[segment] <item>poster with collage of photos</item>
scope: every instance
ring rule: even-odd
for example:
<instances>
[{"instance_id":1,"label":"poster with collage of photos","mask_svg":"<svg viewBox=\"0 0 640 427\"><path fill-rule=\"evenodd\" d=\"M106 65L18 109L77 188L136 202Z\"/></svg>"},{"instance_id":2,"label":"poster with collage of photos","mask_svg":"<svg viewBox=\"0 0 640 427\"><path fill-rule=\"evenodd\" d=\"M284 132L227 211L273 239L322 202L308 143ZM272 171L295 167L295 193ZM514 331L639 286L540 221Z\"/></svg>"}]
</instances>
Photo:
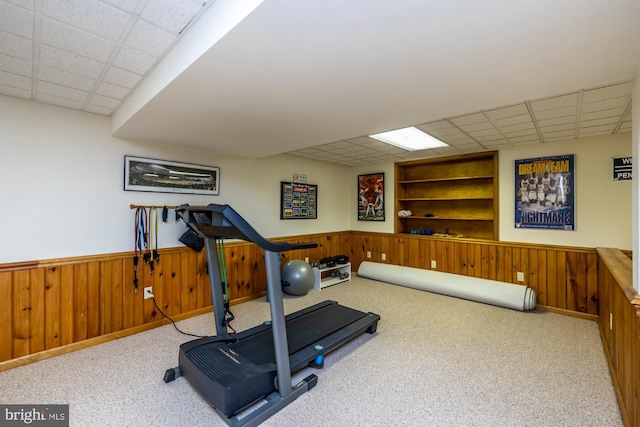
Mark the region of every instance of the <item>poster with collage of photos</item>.
<instances>
[{"instance_id":1,"label":"poster with collage of photos","mask_svg":"<svg viewBox=\"0 0 640 427\"><path fill-rule=\"evenodd\" d=\"M317 185L313 185L300 183L286 182L281 182L281 219L317 219Z\"/></svg>"},{"instance_id":2,"label":"poster with collage of photos","mask_svg":"<svg viewBox=\"0 0 640 427\"><path fill-rule=\"evenodd\" d=\"M515 228L544 229L575 230L575 162L574 155L554 156L515 160Z\"/></svg>"}]
</instances>

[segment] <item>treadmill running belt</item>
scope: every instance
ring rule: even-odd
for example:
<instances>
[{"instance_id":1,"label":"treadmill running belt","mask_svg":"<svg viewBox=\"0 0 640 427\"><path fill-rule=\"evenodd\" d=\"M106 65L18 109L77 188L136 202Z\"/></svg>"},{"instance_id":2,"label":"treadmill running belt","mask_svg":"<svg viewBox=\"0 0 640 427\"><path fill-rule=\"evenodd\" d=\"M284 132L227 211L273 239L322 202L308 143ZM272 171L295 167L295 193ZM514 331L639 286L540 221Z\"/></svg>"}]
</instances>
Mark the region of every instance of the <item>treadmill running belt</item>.
<instances>
[{"instance_id":1,"label":"treadmill running belt","mask_svg":"<svg viewBox=\"0 0 640 427\"><path fill-rule=\"evenodd\" d=\"M310 345L367 315L360 311L336 304L334 304L297 318L287 321L286 326L289 354L290 355ZM256 364L275 363L275 356L272 332L270 328L241 341L230 345L234 350Z\"/></svg>"}]
</instances>

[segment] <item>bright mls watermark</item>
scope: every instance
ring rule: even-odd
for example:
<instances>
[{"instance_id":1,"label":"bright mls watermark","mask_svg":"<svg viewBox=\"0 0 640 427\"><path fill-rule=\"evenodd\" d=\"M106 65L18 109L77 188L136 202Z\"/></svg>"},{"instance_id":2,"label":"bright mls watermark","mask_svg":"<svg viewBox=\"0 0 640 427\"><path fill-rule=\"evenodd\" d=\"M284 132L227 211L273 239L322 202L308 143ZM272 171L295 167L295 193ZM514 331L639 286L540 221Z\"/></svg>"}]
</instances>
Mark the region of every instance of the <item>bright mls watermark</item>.
<instances>
[{"instance_id":1,"label":"bright mls watermark","mask_svg":"<svg viewBox=\"0 0 640 427\"><path fill-rule=\"evenodd\" d=\"M4 405L0 404L0 427L26 426L49 427L69 427L69 405L62 404L42 405L16 405L18 404Z\"/></svg>"}]
</instances>

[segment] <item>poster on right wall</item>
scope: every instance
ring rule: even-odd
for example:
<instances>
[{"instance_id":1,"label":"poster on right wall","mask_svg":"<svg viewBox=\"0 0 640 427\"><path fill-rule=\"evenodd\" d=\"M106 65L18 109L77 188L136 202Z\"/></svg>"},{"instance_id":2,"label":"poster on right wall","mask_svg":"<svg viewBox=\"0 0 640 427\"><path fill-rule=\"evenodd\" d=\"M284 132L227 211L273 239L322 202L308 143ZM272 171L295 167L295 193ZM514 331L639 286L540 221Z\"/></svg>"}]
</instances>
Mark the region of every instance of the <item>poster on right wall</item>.
<instances>
[{"instance_id":1,"label":"poster on right wall","mask_svg":"<svg viewBox=\"0 0 640 427\"><path fill-rule=\"evenodd\" d=\"M575 230L575 215L574 184L575 166L574 155L563 155L517 160L515 162L515 228Z\"/></svg>"}]
</instances>

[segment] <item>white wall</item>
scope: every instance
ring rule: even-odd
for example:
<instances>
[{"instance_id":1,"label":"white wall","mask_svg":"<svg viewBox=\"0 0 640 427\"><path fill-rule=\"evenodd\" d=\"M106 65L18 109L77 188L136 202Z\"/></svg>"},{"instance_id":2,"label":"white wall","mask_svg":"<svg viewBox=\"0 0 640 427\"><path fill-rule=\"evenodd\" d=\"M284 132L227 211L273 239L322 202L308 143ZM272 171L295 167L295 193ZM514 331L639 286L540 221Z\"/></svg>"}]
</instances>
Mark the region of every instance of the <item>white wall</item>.
<instances>
[{"instance_id":1,"label":"white wall","mask_svg":"<svg viewBox=\"0 0 640 427\"><path fill-rule=\"evenodd\" d=\"M111 137L110 118L8 97L0 96L0 193L2 204L0 215L0 263L36 260L128 251L133 249L133 212L129 204L160 205L224 203L234 206L264 237L270 237L347 230L393 233L394 163L349 168L283 155L256 160L236 159L206 152L126 141ZM612 182L612 157L631 156L631 134L626 134L500 150L500 240L533 243L590 247L603 246L632 249L631 181ZM576 231L515 229L513 223L514 159L575 153L576 169ZM122 191L124 154L216 166L221 168L221 196L209 196ZM279 220L280 181L291 181L293 173L307 174L309 183L318 185L318 220ZM357 221L357 174L385 172L386 222ZM160 247L179 246L177 238L184 230L184 224L173 222L173 210L168 224L160 223Z\"/></svg>"},{"instance_id":2,"label":"white wall","mask_svg":"<svg viewBox=\"0 0 640 427\"><path fill-rule=\"evenodd\" d=\"M612 181L612 158L631 156L631 134L596 137L503 149L499 151L499 199L500 203L499 216L499 240L504 241L586 247L614 247L627 250L632 250L632 181ZM550 230L516 229L514 225L515 194L514 185L514 160L564 154L575 154L575 179L576 231ZM351 216L351 230L393 233L394 197L394 168L392 163L381 165L359 167L352 170L352 182L356 182L358 174L385 172L386 222L357 221L357 196L355 192L351 197L353 208Z\"/></svg>"},{"instance_id":3,"label":"white wall","mask_svg":"<svg viewBox=\"0 0 640 427\"><path fill-rule=\"evenodd\" d=\"M110 118L9 97L0 96L0 193L2 200L0 219L0 263L47 259L128 251L133 250L133 231L134 211L129 208L130 204L151 205L205 204L212 203L229 204L241 214L265 237L283 236L350 229L349 208L344 199L345 183L350 176L348 168L285 155L256 160L235 159L210 153L174 147L130 142L112 137ZM221 167L219 196L211 196L123 191L124 154ZM307 174L309 184L318 184L318 220L279 220L280 181L292 181L293 172ZM159 247L171 247L181 245L176 238L186 229L183 223L175 223L172 210L169 222L160 224Z\"/></svg>"},{"instance_id":4,"label":"white wall","mask_svg":"<svg viewBox=\"0 0 640 427\"><path fill-rule=\"evenodd\" d=\"M591 247L614 247L627 250L632 250L632 181L613 181L612 157L622 157L631 156L631 134L623 134L587 138L559 143L555 142L538 145L529 145L500 151L500 221L499 236L502 241L524 242L557 245ZM514 160L521 159L565 154L575 154L575 179L574 186L576 231L520 229L514 228L514 197L515 193L514 172Z\"/></svg>"}]
</instances>

